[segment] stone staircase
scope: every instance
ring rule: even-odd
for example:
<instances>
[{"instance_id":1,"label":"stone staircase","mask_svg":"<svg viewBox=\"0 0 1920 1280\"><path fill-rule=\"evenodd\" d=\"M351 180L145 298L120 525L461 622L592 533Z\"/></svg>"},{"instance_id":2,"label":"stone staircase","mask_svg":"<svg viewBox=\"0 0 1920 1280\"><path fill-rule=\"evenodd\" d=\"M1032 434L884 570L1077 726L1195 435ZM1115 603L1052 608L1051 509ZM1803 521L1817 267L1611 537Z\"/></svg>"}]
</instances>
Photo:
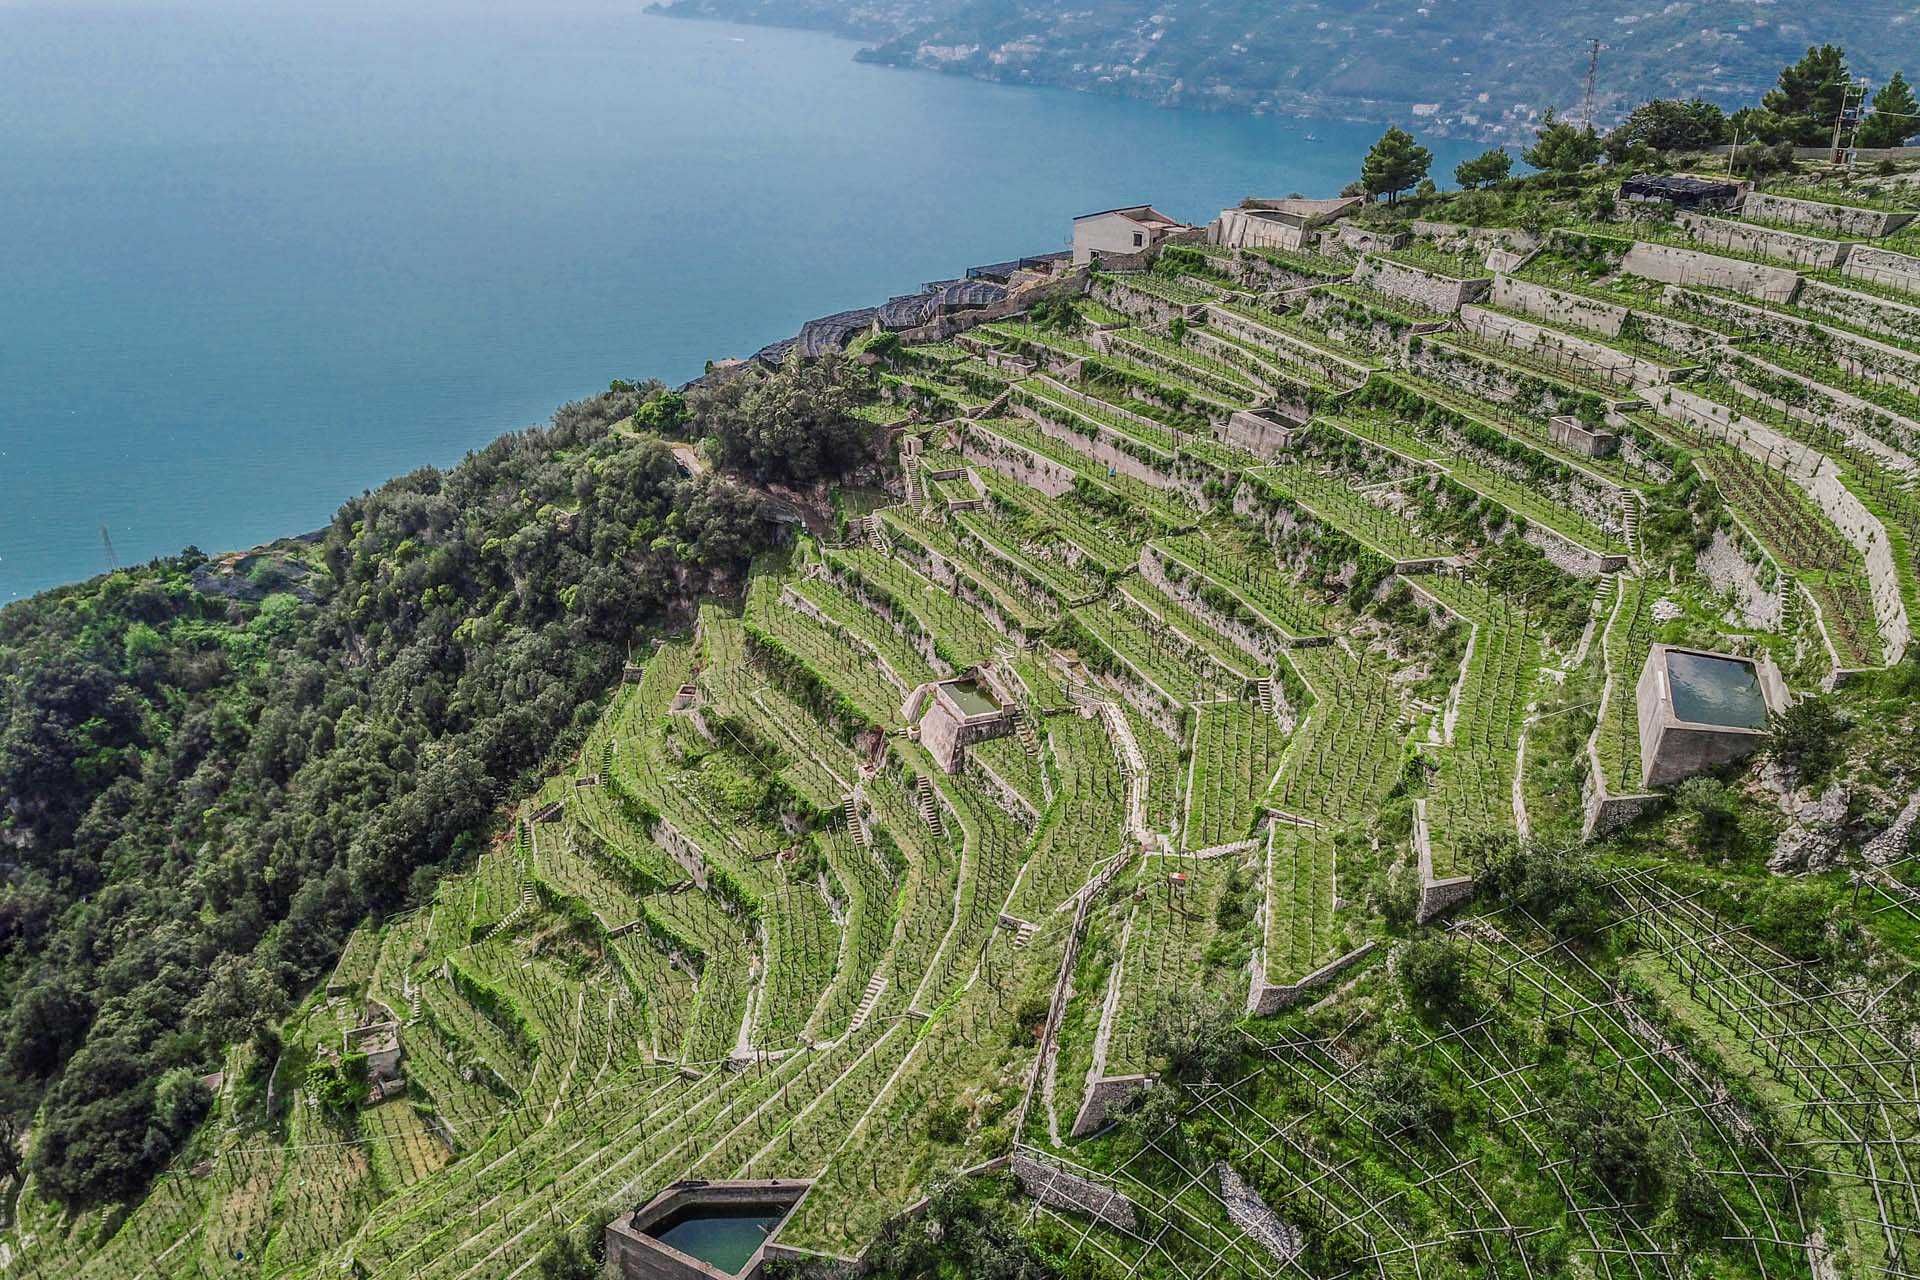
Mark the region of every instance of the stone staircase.
<instances>
[{"instance_id":1,"label":"stone staircase","mask_svg":"<svg viewBox=\"0 0 1920 1280\"><path fill-rule=\"evenodd\" d=\"M875 973L870 979L848 1027L849 1034L860 1030L870 1017L874 1007L887 984L887 976L882 973Z\"/></svg>"},{"instance_id":2,"label":"stone staircase","mask_svg":"<svg viewBox=\"0 0 1920 1280\"><path fill-rule=\"evenodd\" d=\"M1629 491L1625 496L1623 503L1623 540L1630 555L1637 556L1640 549L1639 532L1642 513L1642 499L1639 494Z\"/></svg>"},{"instance_id":3,"label":"stone staircase","mask_svg":"<svg viewBox=\"0 0 1920 1280\"><path fill-rule=\"evenodd\" d=\"M842 812L850 834L856 845L862 849L871 848L871 837L862 818L859 794L858 789L848 794L843 801Z\"/></svg>"},{"instance_id":4,"label":"stone staircase","mask_svg":"<svg viewBox=\"0 0 1920 1280\"><path fill-rule=\"evenodd\" d=\"M1013 916L1002 914L999 922L1004 926L1009 926L1015 931L1012 944L1015 949L1026 949L1040 930L1036 923Z\"/></svg>"},{"instance_id":5,"label":"stone staircase","mask_svg":"<svg viewBox=\"0 0 1920 1280\"><path fill-rule=\"evenodd\" d=\"M916 793L918 808L923 821L935 836L944 837L946 833L932 784L922 775L916 781Z\"/></svg>"},{"instance_id":6,"label":"stone staircase","mask_svg":"<svg viewBox=\"0 0 1920 1280\"><path fill-rule=\"evenodd\" d=\"M1024 707L1016 707L1012 717L1015 733L1022 747L1029 756L1038 760L1041 755L1039 738L1029 715Z\"/></svg>"},{"instance_id":7,"label":"stone staircase","mask_svg":"<svg viewBox=\"0 0 1920 1280\"><path fill-rule=\"evenodd\" d=\"M522 920L537 911L538 899L532 878L526 878L521 882L518 906L488 929L481 939L482 944L492 941L502 933L516 926Z\"/></svg>"},{"instance_id":8,"label":"stone staircase","mask_svg":"<svg viewBox=\"0 0 1920 1280\"><path fill-rule=\"evenodd\" d=\"M893 553L892 541L881 520L876 514L865 518L864 523L864 540L875 550L888 555Z\"/></svg>"},{"instance_id":9,"label":"stone staircase","mask_svg":"<svg viewBox=\"0 0 1920 1280\"><path fill-rule=\"evenodd\" d=\"M1262 677L1256 681L1256 693L1260 709L1263 715L1271 717L1275 710L1274 682L1271 677Z\"/></svg>"}]
</instances>

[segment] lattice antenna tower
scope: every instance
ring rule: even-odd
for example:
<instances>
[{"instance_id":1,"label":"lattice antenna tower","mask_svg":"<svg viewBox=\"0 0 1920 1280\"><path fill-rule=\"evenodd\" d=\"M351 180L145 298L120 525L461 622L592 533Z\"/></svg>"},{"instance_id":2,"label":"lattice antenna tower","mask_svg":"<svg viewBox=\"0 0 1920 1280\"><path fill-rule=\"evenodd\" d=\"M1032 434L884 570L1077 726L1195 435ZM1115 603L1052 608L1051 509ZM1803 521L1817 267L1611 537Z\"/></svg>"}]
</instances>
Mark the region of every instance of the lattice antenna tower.
<instances>
[{"instance_id":1,"label":"lattice antenna tower","mask_svg":"<svg viewBox=\"0 0 1920 1280\"><path fill-rule=\"evenodd\" d=\"M1596 88L1598 55L1604 46L1599 38L1595 38L1590 41L1589 62L1586 76L1583 106L1583 130L1591 130L1593 118L1593 106Z\"/></svg>"}]
</instances>

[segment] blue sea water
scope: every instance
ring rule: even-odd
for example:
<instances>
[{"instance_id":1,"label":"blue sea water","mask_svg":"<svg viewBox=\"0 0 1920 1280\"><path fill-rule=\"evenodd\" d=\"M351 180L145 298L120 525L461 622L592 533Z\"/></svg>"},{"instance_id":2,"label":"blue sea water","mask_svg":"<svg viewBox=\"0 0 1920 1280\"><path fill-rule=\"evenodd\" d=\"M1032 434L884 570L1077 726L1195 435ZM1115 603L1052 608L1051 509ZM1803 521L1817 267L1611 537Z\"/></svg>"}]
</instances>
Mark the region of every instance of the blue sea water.
<instances>
[{"instance_id":1,"label":"blue sea water","mask_svg":"<svg viewBox=\"0 0 1920 1280\"><path fill-rule=\"evenodd\" d=\"M1352 178L1378 127L1168 112L1125 101L862 66L831 36L656 18L634 0L0 0L0 602L105 569L104 525L123 564L195 545L214 552L321 526L342 499L423 464L442 464L616 377L692 378L710 357L747 353L822 313L878 301L977 263L1064 247L1072 214L1142 200L1200 221L1245 194L1330 193ZM1431 140L1437 177L1474 147Z\"/></svg>"}]
</instances>

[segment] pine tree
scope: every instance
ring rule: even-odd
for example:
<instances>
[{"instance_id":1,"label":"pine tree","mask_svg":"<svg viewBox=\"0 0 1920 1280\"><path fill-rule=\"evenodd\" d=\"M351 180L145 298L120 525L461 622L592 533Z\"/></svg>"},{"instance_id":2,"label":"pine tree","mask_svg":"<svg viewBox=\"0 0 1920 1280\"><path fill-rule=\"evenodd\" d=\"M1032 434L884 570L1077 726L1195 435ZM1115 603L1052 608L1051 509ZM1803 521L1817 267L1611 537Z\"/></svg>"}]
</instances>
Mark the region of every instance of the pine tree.
<instances>
[{"instance_id":1,"label":"pine tree","mask_svg":"<svg viewBox=\"0 0 1920 1280\"><path fill-rule=\"evenodd\" d=\"M1857 136L1857 145L1864 148L1896 147L1920 131L1920 105L1912 88L1901 73L1895 72L1891 79L1873 96L1871 112L1862 123Z\"/></svg>"},{"instance_id":2,"label":"pine tree","mask_svg":"<svg viewBox=\"0 0 1920 1280\"><path fill-rule=\"evenodd\" d=\"M1432 157L1429 150L1416 144L1411 133L1391 125L1369 152L1363 162L1361 182L1367 193L1374 196L1387 195L1389 203L1394 203L1399 193L1413 187L1427 176Z\"/></svg>"},{"instance_id":3,"label":"pine tree","mask_svg":"<svg viewBox=\"0 0 1920 1280\"><path fill-rule=\"evenodd\" d=\"M1797 62L1783 69L1776 87L1763 97L1763 108L1782 123L1785 138L1799 145L1812 146L1829 141L1834 122L1841 110L1848 74L1844 53L1838 46L1827 44L1812 48Z\"/></svg>"},{"instance_id":4,"label":"pine tree","mask_svg":"<svg viewBox=\"0 0 1920 1280\"><path fill-rule=\"evenodd\" d=\"M1479 156L1461 162L1455 169L1454 176L1457 183L1465 189L1473 190L1505 180L1511 173L1512 158L1506 151L1496 148L1483 153Z\"/></svg>"},{"instance_id":5,"label":"pine tree","mask_svg":"<svg viewBox=\"0 0 1920 1280\"><path fill-rule=\"evenodd\" d=\"M1602 151L1601 141L1591 125L1581 128L1556 118L1554 110L1549 108L1536 135L1536 143L1522 152L1525 162L1541 170L1563 176L1570 176L1597 159Z\"/></svg>"}]
</instances>

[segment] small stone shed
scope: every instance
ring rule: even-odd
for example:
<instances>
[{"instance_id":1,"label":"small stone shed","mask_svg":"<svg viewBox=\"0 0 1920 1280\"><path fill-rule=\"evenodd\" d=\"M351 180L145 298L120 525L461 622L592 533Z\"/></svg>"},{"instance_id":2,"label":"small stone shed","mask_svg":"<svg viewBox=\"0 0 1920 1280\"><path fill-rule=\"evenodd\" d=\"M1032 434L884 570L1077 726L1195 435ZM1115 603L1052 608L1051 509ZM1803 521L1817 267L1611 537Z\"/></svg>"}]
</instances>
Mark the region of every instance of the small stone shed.
<instances>
[{"instance_id":1,"label":"small stone shed","mask_svg":"<svg viewBox=\"0 0 1920 1280\"><path fill-rule=\"evenodd\" d=\"M916 692L906 708L910 724L917 718L918 739L946 773L958 773L964 764L964 749L973 744L1013 732L1013 704L982 669L970 674L924 686Z\"/></svg>"},{"instance_id":2,"label":"small stone shed","mask_svg":"<svg viewBox=\"0 0 1920 1280\"><path fill-rule=\"evenodd\" d=\"M1637 704L1644 787L1665 786L1743 759L1758 750L1767 736L1768 717L1788 705L1790 698L1781 675L1771 660L1656 644L1651 649L1637 686Z\"/></svg>"}]
</instances>

